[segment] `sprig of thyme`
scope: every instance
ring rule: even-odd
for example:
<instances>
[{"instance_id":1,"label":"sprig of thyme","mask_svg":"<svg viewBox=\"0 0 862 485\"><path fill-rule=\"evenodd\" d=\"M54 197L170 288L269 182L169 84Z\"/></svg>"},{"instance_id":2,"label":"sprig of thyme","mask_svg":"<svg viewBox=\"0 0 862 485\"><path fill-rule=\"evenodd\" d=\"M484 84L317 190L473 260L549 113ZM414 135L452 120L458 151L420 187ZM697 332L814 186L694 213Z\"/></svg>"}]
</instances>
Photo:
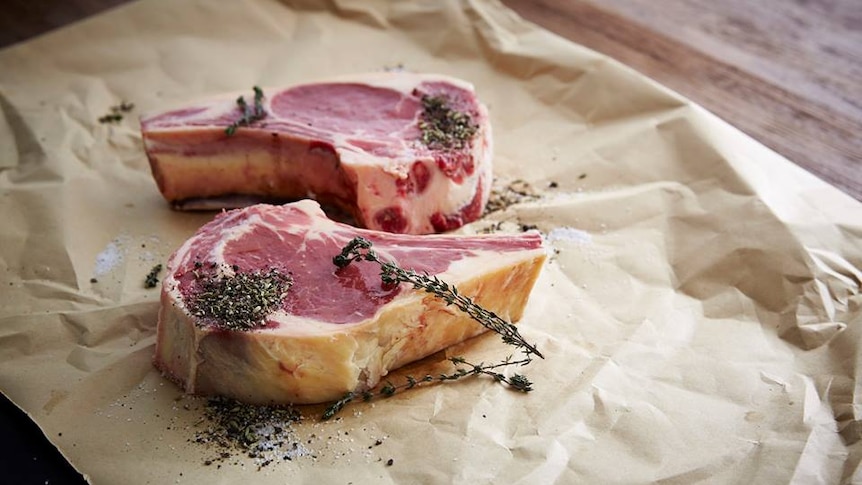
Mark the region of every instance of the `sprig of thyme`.
<instances>
[{"instance_id":1,"label":"sprig of thyme","mask_svg":"<svg viewBox=\"0 0 862 485\"><path fill-rule=\"evenodd\" d=\"M394 263L383 261L372 248L372 243L361 237L355 237L333 259L333 263L339 268L343 268L354 262L365 261L375 262L381 266L381 279L384 284L392 284L407 283L412 284L414 289L421 289L438 297L449 305L454 306L488 329L498 333L504 342L517 348L522 352L523 358L514 361L511 355L499 363L487 364L472 364L462 357L453 357L448 360L459 367L452 373L435 376L427 375L420 379L410 376L406 376L407 383L397 385L387 382L379 391L377 395L388 397L402 390L410 389L422 383L439 382L460 379L469 376L487 375L521 392L528 392L532 390L532 383L523 375L515 374L510 377L496 371L498 368L515 365L524 366L530 363L533 356L544 358L535 345L528 343L520 334L515 326L488 310L475 303L471 298L459 293L456 287L440 280L435 276L417 273L413 270L400 268ZM376 396L371 390L362 392L349 392L329 406L324 412L322 419L329 419L337 414L349 403L358 398L369 400Z\"/></svg>"},{"instance_id":2,"label":"sprig of thyme","mask_svg":"<svg viewBox=\"0 0 862 485\"><path fill-rule=\"evenodd\" d=\"M370 390L358 392L349 392L328 406L322 415L322 420L328 420L335 416L348 404L358 399L369 401L377 397L390 397L399 392L425 384L455 380L470 376L486 375L491 377L496 381L505 383L515 390L526 393L532 391L532 383L526 376L519 374L507 376L494 370L506 366L516 365L525 366L531 362L529 356L519 360L513 360L511 356L507 357L504 361L492 364L481 363L477 364L468 362L465 358L458 356L449 358L448 361L459 367L453 372L436 375L427 374L419 379L409 375L405 377L406 383L397 385L388 380L376 393Z\"/></svg>"},{"instance_id":3,"label":"sprig of thyme","mask_svg":"<svg viewBox=\"0 0 862 485\"><path fill-rule=\"evenodd\" d=\"M361 237L355 237L343 248L341 253L333 257L333 263L340 268L345 267L351 263L364 260L378 263L381 267L381 280L386 284L411 283L415 289L421 289L433 294L443 300L449 305L453 305L490 330L500 334L505 343L520 348L528 355L543 356L534 345L527 342L520 334L517 327L490 311L475 303L470 297L460 294L456 287L440 280L437 276L419 274L412 270L400 268L394 263L382 261L373 249L370 241Z\"/></svg>"},{"instance_id":4,"label":"sprig of thyme","mask_svg":"<svg viewBox=\"0 0 862 485\"><path fill-rule=\"evenodd\" d=\"M446 98L442 96L435 96L423 95L421 99L423 107L419 128L421 132L421 140L423 144L432 149L459 149L464 148L477 131L479 126L474 124L470 115L453 109Z\"/></svg>"},{"instance_id":5,"label":"sprig of thyme","mask_svg":"<svg viewBox=\"0 0 862 485\"><path fill-rule=\"evenodd\" d=\"M237 128L241 126L247 126L254 122L263 119L267 115L262 103L264 96L262 89L257 86L253 86L254 96L254 104L253 109L250 107L243 96L239 96L236 101L239 108L243 115L240 119L236 121L226 128L225 132L227 136L231 136L235 134Z\"/></svg>"}]
</instances>

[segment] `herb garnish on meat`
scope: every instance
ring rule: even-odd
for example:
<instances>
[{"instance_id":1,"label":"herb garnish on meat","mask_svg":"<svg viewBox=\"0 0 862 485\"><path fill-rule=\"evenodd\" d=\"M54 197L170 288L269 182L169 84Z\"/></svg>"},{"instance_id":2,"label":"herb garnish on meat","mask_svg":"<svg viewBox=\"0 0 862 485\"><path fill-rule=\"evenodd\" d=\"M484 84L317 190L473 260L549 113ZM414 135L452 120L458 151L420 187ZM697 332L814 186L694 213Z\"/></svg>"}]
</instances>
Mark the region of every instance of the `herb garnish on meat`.
<instances>
[{"instance_id":1,"label":"herb garnish on meat","mask_svg":"<svg viewBox=\"0 0 862 485\"><path fill-rule=\"evenodd\" d=\"M239 96L235 102L242 113L242 117L238 120L226 128L225 132L227 136L231 136L235 134L236 130L239 126L247 126L254 122L263 119L267 115L262 103L264 96L262 89L257 86L253 86L254 96L254 107L250 107L243 96Z\"/></svg>"},{"instance_id":2,"label":"herb garnish on meat","mask_svg":"<svg viewBox=\"0 0 862 485\"><path fill-rule=\"evenodd\" d=\"M443 96L435 96L423 95L422 100L423 110L419 124L422 143L432 149L460 149L465 147L478 130L478 126L474 124L470 115L456 110L451 107L447 99Z\"/></svg>"},{"instance_id":3,"label":"herb garnish on meat","mask_svg":"<svg viewBox=\"0 0 862 485\"><path fill-rule=\"evenodd\" d=\"M498 333L506 344L513 346L521 351L522 357L516 360L511 356L498 363L488 364L484 363L474 364L461 357L453 357L448 360L457 367L453 374L427 375L419 379L407 375L405 383L398 385L388 382L383 386L376 395L370 391L360 392L350 392L324 410L323 419L330 419L348 404L358 398L369 400L377 396L389 397L401 390L411 389L422 383L455 380L469 376L487 375L499 382L507 384L516 391L527 392L532 391L532 383L522 374L507 376L496 370L506 366L524 366L532 362L532 356L544 358L535 345L528 343L520 334L517 328L494 313L483 308L468 297L459 293L456 287L426 274L419 274L412 270L400 268L394 263L381 260L372 247L372 243L361 237L355 237L343 248L341 253L333 258L333 263L339 268L343 268L354 262L367 261L379 264L381 268L380 278L384 284L394 284L407 283L412 284L414 289L421 289L438 297L449 305L454 306L488 329Z\"/></svg>"},{"instance_id":4,"label":"herb garnish on meat","mask_svg":"<svg viewBox=\"0 0 862 485\"><path fill-rule=\"evenodd\" d=\"M188 303L191 313L204 320L204 324L215 324L224 329L241 331L254 329L261 325L267 315L278 308L293 283L291 276L276 269L252 272L240 272L238 267L233 267L234 274L226 274L222 272L215 274L203 274L199 271L203 265L199 262L195 264L195 274L200 286L199 292L195 293Z\"/></svg>"}]
</instances>

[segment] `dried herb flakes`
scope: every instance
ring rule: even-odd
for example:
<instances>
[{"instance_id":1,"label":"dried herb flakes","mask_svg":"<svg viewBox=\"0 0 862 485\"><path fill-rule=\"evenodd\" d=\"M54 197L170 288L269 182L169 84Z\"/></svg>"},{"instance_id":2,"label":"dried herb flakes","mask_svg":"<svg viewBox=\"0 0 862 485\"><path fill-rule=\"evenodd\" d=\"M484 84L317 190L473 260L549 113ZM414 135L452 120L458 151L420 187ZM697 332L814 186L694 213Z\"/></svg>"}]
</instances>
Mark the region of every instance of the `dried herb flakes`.
<instances>
[{"instance_id":1,"label":"dried herb flakes","mask_svg":"<svg viewBox=\"0 0 862 485\"><path fill-rule=\"evenodd\" d=\"M266 316L278 308L294 282L289 275L276 269L242 272L234 265L232 273L221 272L201 274L196 268L195 272L200 288L187 303L192 314L202 319L205 324L213 324L225 329L242 331L256 328L262 324ZM203 266L198 263L196 267Z\"/></svg>"},{"instance_id":2,"label":"dried herb flakes","mask_svg":"<svg viewBox=\"0 0 862 485\"><path fill-rule=\"evenodd\" d=\"M423 110L419 124L422 143L431 149L440 150L462 149L467 146L479 128L473 121L471 116L467 113L461 112L451 107L448 99L443 96L433 96L423 95L422 100Z\"/></svg>"},{"instance_id":3,"label":"dried herb flakes","mask_svg":"<svg viewBox=\"0 0 862 485\"><path fill-rule=\"evenodd\" d=\"M189 440L195 443L206 445L211 452L203 464L208 466L241 456L254 459L261 468L277 461L288 461L311 454L302 444L293 429L294 424L301 420L300 412L291 407L254 405L243 403L225 397L215 397L207 400L202 417L196 426L202 428Z\"/></svg>"}]
</instances>

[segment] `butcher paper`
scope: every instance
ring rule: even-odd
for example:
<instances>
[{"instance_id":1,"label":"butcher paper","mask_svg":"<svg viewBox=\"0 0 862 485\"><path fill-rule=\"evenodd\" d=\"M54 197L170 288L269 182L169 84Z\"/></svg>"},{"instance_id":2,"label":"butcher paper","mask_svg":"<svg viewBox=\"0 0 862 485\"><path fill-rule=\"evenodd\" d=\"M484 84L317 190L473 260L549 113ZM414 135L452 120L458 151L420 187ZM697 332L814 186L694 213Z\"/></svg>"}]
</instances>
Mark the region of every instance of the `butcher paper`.
<instances>
[{"instance_id":1,"label":"butcher paper","mask_svg":"<svg viewBox=\"0 0 862 485\"><path fill-rule=\"evenodd\" d=\"M613 60L551 34L523 20L496 1L290 1L142 0L0 52L0 390L36 421L47 437L91 483L695 483L827 483L860 481L860 338L862 334L862 206L687 100ZM200 97L389 68L448 74L470 81L490 110L494 132L497 188L522 179L534 195L464 229L474 233L500 221L500 231L535 225L546 237L550 256L519 326L546 356L519 370L534 382L533 393L516 393L489 379L471 379L400 393L391 398L351 404L333 421L319 422L321 407L301 408L302 420L291 425L297 451L292 458L266 464L244 455L207 463L212 450L198 440L204 403L183 394L151 366L160 290L145 288L146 275L214 214L173 212L157 191L142 146L137 116ZM488 334L451 351L478 361L504 358L511 350ZM442 355L413 368L417 373L446 364ZM111 113L123 115L121 121L98 120Z\"/></svg>"}]
</instances>

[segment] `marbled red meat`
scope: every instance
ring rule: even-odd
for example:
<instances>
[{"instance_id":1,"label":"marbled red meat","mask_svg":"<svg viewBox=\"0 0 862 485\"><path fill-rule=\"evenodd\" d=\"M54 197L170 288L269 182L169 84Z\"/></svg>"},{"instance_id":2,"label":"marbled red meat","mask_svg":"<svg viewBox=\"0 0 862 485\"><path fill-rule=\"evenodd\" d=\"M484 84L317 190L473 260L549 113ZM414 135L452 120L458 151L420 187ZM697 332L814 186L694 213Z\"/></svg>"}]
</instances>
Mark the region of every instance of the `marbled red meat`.
<instances>
[{"instance_id":1,"label":"marbled red meat","mask_svg":"<svg viewBox=\"0 0 862 485\"><path fill-rule=\"evenodd\" d=\"M392 286L381 282L379 265L363 261L338 270L332 260L351 239L360 236L370 241L380 258L421 273L439 276L505 319L518 321L546 256L539 232L508 235L403 235L360 229L327 219L317 203L307 200L281 206L259 205L223 213L204 226L171 256L163 285L155 364L192 393L222 394L252 402L322 402L348 391L373 386L388 371L485 331L483 327L435 297L408 285ZM232 331L191 311L209 272L227 276L273 270L290 276L292 284L282 300L251 331Z\"/></svg>"},{"instance_id":2,"label":"marbled red meat","mask_svg":"<svg viewBox=\"0 0 862 485\"><path fill-rule=\"evenodd\" d=\"M398 233L426 234L451 229L478 218L488 198L491 181L491 131L487 112L468 83L445 76L407 73L378 73L331 81L304 84L286 88L264 90L264 117L228 136L224 129L242 117L234 94L142 118L143 140L155 179L164 197L179 207L192 207L203 198L210 209L226 196L292 199L311 197L347 211L364 227ZM443 148L422 142L423 96L443 98L450 109L468 116L477 129L462 146ZM251 95L243 97L251 105Z\"/></svg>"}]
</instances>

